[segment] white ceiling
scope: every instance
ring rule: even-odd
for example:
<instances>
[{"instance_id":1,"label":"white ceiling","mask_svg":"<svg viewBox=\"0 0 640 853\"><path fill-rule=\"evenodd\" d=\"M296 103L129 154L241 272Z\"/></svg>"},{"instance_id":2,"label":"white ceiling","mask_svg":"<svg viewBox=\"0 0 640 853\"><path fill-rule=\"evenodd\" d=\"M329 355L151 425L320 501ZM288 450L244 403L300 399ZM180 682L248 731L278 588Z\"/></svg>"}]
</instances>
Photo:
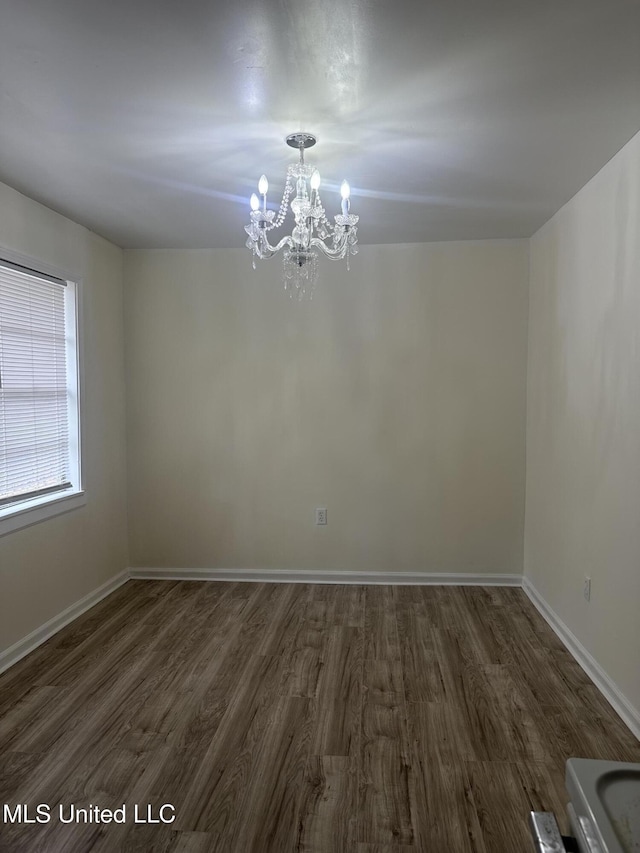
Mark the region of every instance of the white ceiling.
<instances>
[{"instance_id":1,"label":"white ceiling","mask_svg":"<svg viewBox=\"0 0 640 853\"><path fill-rule=\"evenodd\" d=\"M270 178L272 204L277 207L287 165L297 154L283 143L286 135L301 128L317 135L319 144L306 155L321 171L327 213L338 212L339 184L346 176L352 185L352 212L360 214L361 243L528 237L640 129L640 0L208 0L0 0L0 179L124 247L243 247L249 198L262 171Z\"/></svg>"}]
</instances>

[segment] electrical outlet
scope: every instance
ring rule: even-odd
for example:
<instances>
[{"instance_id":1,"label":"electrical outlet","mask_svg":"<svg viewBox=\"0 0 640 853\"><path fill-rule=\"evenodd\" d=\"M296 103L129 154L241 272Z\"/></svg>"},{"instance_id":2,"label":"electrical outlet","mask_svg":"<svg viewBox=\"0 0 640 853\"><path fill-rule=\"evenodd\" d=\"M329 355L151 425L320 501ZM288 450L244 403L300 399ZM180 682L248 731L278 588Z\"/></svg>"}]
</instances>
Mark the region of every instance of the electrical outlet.
<instances>
[{"instance_id":1,"label":"electrical outlet","mask_svg":"<svg viewBox=\"0 0 640 853\"><path fill-rule=\"evenodd\" d=\"M315 508L315 525L327 525L327 509L322 507Z\"/></svg>"},{"instance_id":2,"label":"electrical outlet","mask_svg":"<svg viewBox=\"0 0 640 853\"><path fill-rule=\"evenodd\" d=\"M591 587L591 578L585 575L584 579L583 590L583 594L586 601L590 601Z\"/></svg>"}]
</instances>

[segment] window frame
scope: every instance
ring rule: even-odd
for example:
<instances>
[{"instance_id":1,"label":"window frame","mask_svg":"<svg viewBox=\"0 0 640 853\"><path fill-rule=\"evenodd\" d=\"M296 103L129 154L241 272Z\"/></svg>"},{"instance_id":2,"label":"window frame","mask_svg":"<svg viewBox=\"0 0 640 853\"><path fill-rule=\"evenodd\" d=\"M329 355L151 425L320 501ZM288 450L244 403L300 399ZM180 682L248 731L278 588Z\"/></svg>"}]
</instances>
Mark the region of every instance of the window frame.
<instances>
[{"instance_id":1,"label":"window frame","mask_svg":"<svg viewBox=\"0 0 640 853\"><path fill-rule=\"evenodd\" d=\"M84 410L82 318L83 288L82 276L75 271L50 264L37 257L25 255L0 244L0 260L32 270L36 274L41 273L67 282L65 293L65 322L69 319L69 327L75 330L75 342L69 341L67 353L67 385L71 392L71 399L75 395L75 406L69 406L69 449L72 468L70 475L72 488L20 500L0 508L0 536L76 509L86 504L83 428L84 422Z\"/></svg>"}]
</instances>

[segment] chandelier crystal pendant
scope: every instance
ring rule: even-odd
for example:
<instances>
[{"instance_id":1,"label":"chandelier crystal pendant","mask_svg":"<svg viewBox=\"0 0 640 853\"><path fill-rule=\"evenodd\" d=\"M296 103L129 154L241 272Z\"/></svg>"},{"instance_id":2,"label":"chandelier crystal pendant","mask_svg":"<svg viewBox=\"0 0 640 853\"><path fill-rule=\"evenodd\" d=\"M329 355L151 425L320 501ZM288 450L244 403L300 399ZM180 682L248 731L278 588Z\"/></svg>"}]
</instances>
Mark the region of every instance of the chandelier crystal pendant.
<instances>
[{"instance_id":1,"label":"chandelier crystal pendant","mask_svg":"<svg viewBox=\"0 0 640 853\"><path fill-rule=\"evenodd\" d=\"M252 250L254 270L257 258L267 260L283 249L284 285L290 296L298 298L311 297L317 279L319 251L331 259L347 259L347 270L350 256L357 254L357 225L359 217L350 213L350 187L345 180L341 186L341 213L334 216L334 225L328 221L320 196L320 176L318 170L304 162L304 150L316 144L316 138L311 134L300 132L287 136L286 141L288 145L299 150L299 161L288 166L285 186L278 213L267 209L268 180L263 174L257 186L260 197L254 193L251 197L250 224L244 227L248 235L246 246ZM295 193L290 205L296 221L290 236L283 237L276 245L270 245L268 232L281 226L285 221L290 197Z\"/></svg>"}]
</instances>

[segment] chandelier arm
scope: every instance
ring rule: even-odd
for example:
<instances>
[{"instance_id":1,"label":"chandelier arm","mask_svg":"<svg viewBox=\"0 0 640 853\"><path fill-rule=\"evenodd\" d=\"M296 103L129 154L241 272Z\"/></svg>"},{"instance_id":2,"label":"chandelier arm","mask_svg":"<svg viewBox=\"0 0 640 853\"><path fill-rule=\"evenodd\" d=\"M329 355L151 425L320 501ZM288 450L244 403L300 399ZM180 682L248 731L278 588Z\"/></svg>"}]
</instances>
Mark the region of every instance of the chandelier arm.
<instances>
[{"instance_id":1,"label":"chandelier arm","mask_svg":"<svg viewBox=\"0 0 640 853\"><path fill-rule=\"evenodd\" d=\"M266 229L262 230L259 248L259 252L261 259L268 259L272 257L286 246L293 248L294 244L293 240L291 236L285 236L273 247L269 242L266 233L265 234Z\"/></svg>"},{"instance_id":2,"label":"chandelier arm","mask_svg":"<svg viewBox=\"0 0 640 853\"><path fill-rule=\"evenodd\" d=\"M340 241L335 248L332 249L327 246L324 241L313 236L310 241L310 245L318 247L327 258L339 260L344 258L349 246L348 242L347 233L345 232L341 237Z\"/></svg>"}]
</instances>

